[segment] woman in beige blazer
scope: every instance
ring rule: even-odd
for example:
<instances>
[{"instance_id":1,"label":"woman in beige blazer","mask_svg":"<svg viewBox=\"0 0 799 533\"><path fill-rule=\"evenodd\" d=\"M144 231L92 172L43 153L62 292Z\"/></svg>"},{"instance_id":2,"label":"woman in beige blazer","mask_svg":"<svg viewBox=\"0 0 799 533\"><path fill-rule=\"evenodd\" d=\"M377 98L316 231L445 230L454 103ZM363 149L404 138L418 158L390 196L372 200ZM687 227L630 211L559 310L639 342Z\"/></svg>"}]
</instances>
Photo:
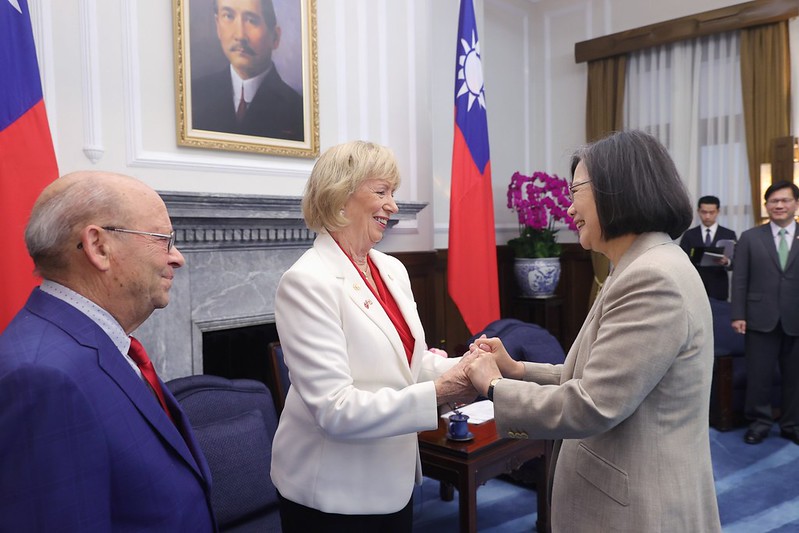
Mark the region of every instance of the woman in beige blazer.
<instances>
[{"instance_id":1,"label":"woman in beige blazer","mask_svg":"<svg viewBox=\"0 0 799 533\"><path fill-rule=\"evenodd\" d=\"M413 484L422 481L417 432L437 428L438 422L437 405L463 399L453 392L462 390L468 399L477 396L457 359L448 359L427 349L407 271L399 260L372 249L381 240L390 218L398 211L393 195L400 182L395 160L388 148L365 142L352 142L330 148L317 161L307 184L302 209L308 227L319 233L312 247L280 278L275 301L275 320L291 382L273 444L271 476L279 494L283 532L411 531Z\"/></svg>"},{"instance_id":2,"label":"woman in beige blazer","mask_svg":"<svg viewBox=\"0 0 799 533\"><path fill-rule=\"evenodd\" d=\"M684 252L673 242L689 225L693 217L690 202L674 165L663 145L646 133L633 131L617 133L577 151L572 160L572 205L569 211L578 226L580 245L608 256L613 268L562 365L515 362L508 356L499 339L480 339L474 350L479 356L466 371L476 388L494 401L498 432L511 438L555 439L551 485L552 527L554 532L720 532L709 445L708 411L713 361L713 336L711 310L700 277Z\"/></svg>"}]
</instances>

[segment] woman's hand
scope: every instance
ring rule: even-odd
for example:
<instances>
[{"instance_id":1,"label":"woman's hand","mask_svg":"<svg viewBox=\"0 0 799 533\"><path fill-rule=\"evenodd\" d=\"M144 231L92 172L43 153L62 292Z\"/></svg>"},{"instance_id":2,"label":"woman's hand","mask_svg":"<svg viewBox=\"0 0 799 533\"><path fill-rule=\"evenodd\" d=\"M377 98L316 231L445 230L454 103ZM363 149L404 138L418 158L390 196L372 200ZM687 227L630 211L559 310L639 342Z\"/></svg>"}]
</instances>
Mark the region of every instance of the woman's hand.
<instances>
[{"instance_id":1,"label":"woman's hand","mask_svg":"<svg viewBox=\"0 0 799 533\"><path fill-rule=\"evenodd\" d=\"M466 369L466 374L474 387L481 395L487 396L489 386L491 381L497 378L503 377L496 363L492 353L484 351L478 348L472 353L476 356Z\"/></svg>"},{"instance_id":2,"label":"woman's hand","mask_svg":"<svg viewBox=\"0 0 799 533\"><path fill-rule=\"evenodd\" d=\"M493 360L501 373L501 377L505 377L519 380L523 379L525 371L524 364L511 358L504 346L499 338L487 338L484 334L470 345L470 352L480 350L489 354Z\"/></svg>"}]
</instances>

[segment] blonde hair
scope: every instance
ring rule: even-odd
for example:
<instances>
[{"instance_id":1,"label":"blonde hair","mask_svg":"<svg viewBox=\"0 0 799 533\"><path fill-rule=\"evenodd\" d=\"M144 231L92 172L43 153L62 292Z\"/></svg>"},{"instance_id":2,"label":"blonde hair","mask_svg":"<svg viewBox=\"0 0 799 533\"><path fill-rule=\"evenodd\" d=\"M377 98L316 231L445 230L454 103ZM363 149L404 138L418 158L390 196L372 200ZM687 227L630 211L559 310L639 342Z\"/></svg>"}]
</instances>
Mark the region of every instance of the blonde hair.
<instances>
[{"instance_id":1,"label":"blonde hair","mask_svg":"<svg viewBox=\"0 0 799 533\"><path fill-rule=\"evenodd\" d=\"M329 148L324 152L314 166L305 188L302 204L302 213L308 228L316 232L341 230L349 224L349 220L343 215L344 204L363 182L369 179L384 179L394 190L400 186L400 176L395 157L389 148L366 141L352 141Z\"/></svg>"}]
</instances>

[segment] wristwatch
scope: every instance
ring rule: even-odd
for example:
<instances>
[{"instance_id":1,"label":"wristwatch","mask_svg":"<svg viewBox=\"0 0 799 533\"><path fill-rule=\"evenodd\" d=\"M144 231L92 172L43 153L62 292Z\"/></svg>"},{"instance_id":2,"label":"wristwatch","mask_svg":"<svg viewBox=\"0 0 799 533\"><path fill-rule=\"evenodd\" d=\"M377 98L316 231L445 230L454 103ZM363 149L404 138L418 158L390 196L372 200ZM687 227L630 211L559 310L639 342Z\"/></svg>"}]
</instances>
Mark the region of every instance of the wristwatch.
<instances>
[{"instance_id":1,"label":"wristwatch","mask_svg":"<svg viewBox=\"0 0 799 533\"><path fill-rule=\"evenodd\" d=\"M495 378L490 381L490 383L487 392L487 398L492 401L493 401L494 388L498 381L499 381L503 378Z\"/></svg>"}]
</instances>

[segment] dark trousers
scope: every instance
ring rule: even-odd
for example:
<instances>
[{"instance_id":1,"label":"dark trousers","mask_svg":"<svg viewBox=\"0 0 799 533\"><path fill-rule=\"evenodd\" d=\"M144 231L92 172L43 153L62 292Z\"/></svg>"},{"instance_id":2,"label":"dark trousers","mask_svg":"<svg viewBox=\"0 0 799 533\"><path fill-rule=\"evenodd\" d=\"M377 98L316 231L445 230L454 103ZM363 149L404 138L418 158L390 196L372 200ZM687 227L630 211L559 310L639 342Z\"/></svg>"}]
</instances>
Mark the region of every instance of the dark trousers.
<instances>
[{"instance_id":1,"label":"dark trousers","mask_svg":"<svg viewBox=\"0 0 799 533\"><path fill-rule=\"evenodd\" d=\"M412 498L404 508L395 513L380 515L351 515L327 513L289 501L278 493L282 529L283 533L304 533L313 532L336 533L381 533L385 532L400 533L408 533L412 532L413 510Z\"/></svg>"},{"instance_id":2,"label":"dark trousers","mask_svg":"<svg viewBox=\"0 0 799 533\"><path fill-rule=\"evenodd\" d=\"M745 400L745 417L750 420L750 428L759 432L767 431L773 423L771 399L773 395L774 373L778 365L781 376L781 416L779 422L781 429L791 432L799 429L799 338L785 334L780 323L771 332L746 331L745 348L747 371L747 382Z\"/></svg>"}]
</instances>

